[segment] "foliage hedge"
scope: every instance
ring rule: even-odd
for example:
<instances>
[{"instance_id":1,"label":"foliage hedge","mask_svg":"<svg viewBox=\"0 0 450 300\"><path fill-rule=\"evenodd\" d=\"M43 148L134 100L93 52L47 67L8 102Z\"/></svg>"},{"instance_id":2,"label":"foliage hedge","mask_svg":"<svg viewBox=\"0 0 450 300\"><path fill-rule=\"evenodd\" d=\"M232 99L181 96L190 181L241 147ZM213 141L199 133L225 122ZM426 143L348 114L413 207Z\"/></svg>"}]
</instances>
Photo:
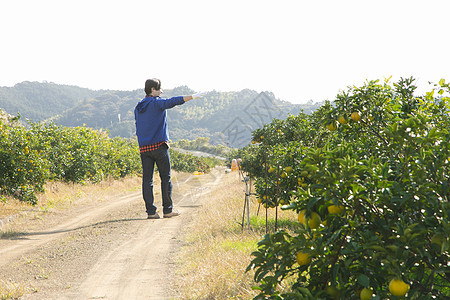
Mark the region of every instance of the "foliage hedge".
<instances>
[{"instance_id":1,"label":"foliage hedge","mask_svg":"<svg viewBox=\"0 0 450 300\"><path fill-rule=\"evenodd\" d=\"M185 139L181 139L177 141L172 143L173 147L177 147L182 149L189 150L199 151L219 156L225 157L229 154L232 149L222 145L221 144L217 145L212 145L209 143L210 139L203 137L199 137L194 140L190 141Z\"/></svg>"},{"instance_id":2,"label":"foliage hedge","mask_svg":"<svg viewBox=\"0 0 450 300\"><path fill-rule=\"evenodd\" d=\"M109 138L107 133L93 130L84 126L73 128L58 126L53 123L37 123L29 122L26 127L19 123L20 115L9 121L4 118L0 121L0 193L13 195L21 200L36 204L36 192L44 192L44 184L49 181L55 181L59 180L76 183L99 182L108 176L117 178L138 172L141 168L136 143L118 138Z\"/></svg>"},{"instance_id":3,"label":"foliage hedge","mask_svg":"<svg viewBox=\"0 0 450 300\"><path fill-rule=\"evenodd\" d=\"M224 163L220 159L205 157L198 157L191 154L185 154L175 150L169 149L170 153L171 163L173 169L178 171L189 172L194 172L196 171L204 173L208 172L212 168L217 165Z\"/></svg>"}]
</instances>

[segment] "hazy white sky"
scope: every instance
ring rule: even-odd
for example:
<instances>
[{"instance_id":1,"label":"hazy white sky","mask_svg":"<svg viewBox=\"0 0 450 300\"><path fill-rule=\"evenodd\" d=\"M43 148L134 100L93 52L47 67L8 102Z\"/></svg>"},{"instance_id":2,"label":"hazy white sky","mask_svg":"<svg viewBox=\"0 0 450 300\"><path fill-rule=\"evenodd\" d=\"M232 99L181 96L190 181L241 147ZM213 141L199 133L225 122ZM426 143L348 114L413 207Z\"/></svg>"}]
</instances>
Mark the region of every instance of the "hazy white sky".
<instances>
[{"instance_id":1,"label":"hazy white sky","mask_svg":"<svg viewBox=\"0 0 450 300\"><path fill-rule=\"evenodd\" d=\"M145 79L155 77L162 79L163 89L186 85L197 91L238 91L245 88L273 92L277 98L295 103L333 99L338 92L350 85L360 85L367 79L383 79L392 75L394 80L404 77L415 76L421 89L429 90L428 81L438 82L442 78L450 80L449 22L450 0L317 0L300 1L230 0L226 1L180 0L139 1L135 0L0 0L1 43L0 48L0 86L10 86L23 81L46 81L97 89L133 90L143 88Z\"/></svg>"}]
</instances>

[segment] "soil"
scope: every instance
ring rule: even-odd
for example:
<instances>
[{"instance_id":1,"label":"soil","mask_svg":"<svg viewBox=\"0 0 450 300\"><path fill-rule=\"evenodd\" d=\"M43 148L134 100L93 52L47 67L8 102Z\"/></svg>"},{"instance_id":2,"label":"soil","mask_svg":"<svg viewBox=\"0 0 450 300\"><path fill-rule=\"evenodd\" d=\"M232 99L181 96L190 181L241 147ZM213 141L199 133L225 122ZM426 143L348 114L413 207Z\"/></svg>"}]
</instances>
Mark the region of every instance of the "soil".
<instances>
[{"instance_id":1,"label":"soil","mask_svg":"<svg viewBox=\"0 0 450 300\"><path fill-rule=\"evenodd\" d=\"M182 214L176 217L148 220L140 190L124 196L111 197L106 201L91 201L81 206L73 207L60 211L46 212L44 217L39 217L34 214L22 216L17 222L22 222L21 231L0 239L0 281L25 289L25 295L20 299L174 299L180 297L174 279L177 265L175 259L176 253L183 244L183 231L193 219L207 197L220 183L226 171L222 168L216 168L209 174L198 176L187 174L177 174L172 177L174 206ZM161 206L160 195L155 193L155 205ZM158 191L159 187L155 186L154 191Z\"/></svg>"}]
</instances>

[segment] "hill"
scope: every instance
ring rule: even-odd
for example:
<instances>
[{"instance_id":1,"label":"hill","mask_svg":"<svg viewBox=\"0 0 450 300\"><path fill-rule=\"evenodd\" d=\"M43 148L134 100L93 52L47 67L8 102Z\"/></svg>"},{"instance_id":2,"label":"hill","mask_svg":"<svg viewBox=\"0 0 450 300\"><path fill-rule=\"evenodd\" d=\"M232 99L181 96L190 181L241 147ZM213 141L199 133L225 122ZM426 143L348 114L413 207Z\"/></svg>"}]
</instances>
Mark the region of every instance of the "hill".
<instances>
[{"instance_id":1,"label":"hill","mask_svg":"<svg viewBox=\"0 0 450 300\"><path fill-rule=\"evenodd\" d=\"M11 114L15 114L20 113L23 117L31 119L34 121L42 121L56 115L61 113L77 104L78 102L96 97L104 93L104 91L96 91L75 86L66 85L44 82L43 83L26 81L19 83L12 87L0 87L0 107Z\"/></svg>"},{"instance_id":2,"label":"hill","mask_svg":"<svg viewBox=\"0 0 450 300\"><path fill-rule=\"evenodd\" d=\"M84 125L98 129L102 128L108 130L111 136L134 137L135 132L134 117L134 107L144 96L142 90L126 91L117 91L109 90L95 91L74 86L59 85L51 83L24 82L11 88L0 87L0 107L11 113L20 112L22 116L37 121L51 120L58 124L71 127ZM220 144L232 147L240 147L246 145L250 140L251 132L276 118L284 119L288 114L296 115L302 110L306 113L310 113L319 107L322 103L294 104L278 99L270 92L260 92L247 89L241 91L229 92L211 91L204 97L169 110L168 114L170 137L174 142L180 139L194 140L198 137L209 137L211 144ZM164 91L163 97L191 94L195 92L186 86L182 86Z\"/></svg>"}]
</instances>

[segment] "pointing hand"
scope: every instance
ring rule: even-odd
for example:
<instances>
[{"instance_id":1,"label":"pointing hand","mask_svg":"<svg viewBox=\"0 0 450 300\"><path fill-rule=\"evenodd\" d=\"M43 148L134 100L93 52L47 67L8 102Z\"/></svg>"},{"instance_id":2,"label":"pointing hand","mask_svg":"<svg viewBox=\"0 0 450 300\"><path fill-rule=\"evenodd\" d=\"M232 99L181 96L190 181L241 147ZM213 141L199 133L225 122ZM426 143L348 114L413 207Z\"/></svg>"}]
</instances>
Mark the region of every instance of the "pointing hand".
<instances>
[{"instance_id":1,"label":"pointing hand","mask_svg":"<svg viewBox=\"0 0 450 300\"><path fill-rule=\"evenodd\" d=\"M192 95L193 99L196 99L202 97L207 93L205 92L200 92Z\"/></svg>"}]
</instances>

